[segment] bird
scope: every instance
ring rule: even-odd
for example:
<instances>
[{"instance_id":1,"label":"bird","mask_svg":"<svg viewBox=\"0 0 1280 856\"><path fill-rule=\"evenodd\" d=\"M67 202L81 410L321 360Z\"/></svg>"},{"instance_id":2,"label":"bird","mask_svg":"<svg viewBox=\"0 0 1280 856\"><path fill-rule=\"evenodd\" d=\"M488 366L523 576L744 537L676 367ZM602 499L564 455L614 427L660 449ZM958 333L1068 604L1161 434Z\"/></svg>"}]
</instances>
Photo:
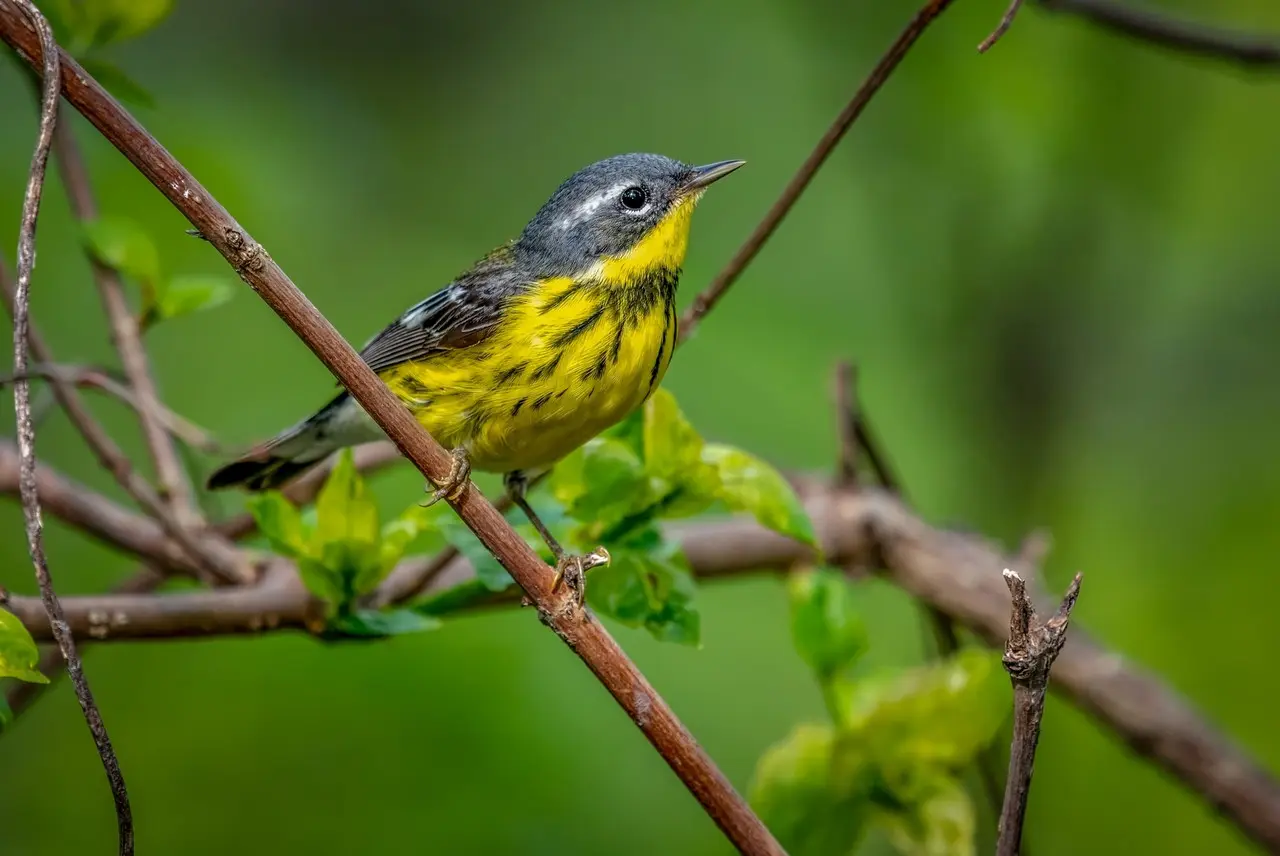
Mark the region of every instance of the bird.
<instances>
[{"instance_id":1,"label":"bird","mask_svg":"<svg viewBox=\"0 0 1280 856\"><path fill-rule=\"evenodd\" d=\"M364 345L359 355L438 442L451 450L451 471L426 502L456 501L467 487L472 469L502 474L505 491L528 518L555 558L554 590L567 583L580 606L585 600L585 570L609 560L604 547L586 557L569 555L525 500L530 480L640 407L663 381L677 340L676 291L687 252L692 213L708 187L745 164L743 160L722 160L697 167L659 154L632 153L613 156L583 167L560 185L515 238L494 249L447 285L405 311ZM345 389L318 411L214 471L206 482L210 490L238 487L254 492L279 489L338 450L386 436Z\"/></svg>"}]
</instances>

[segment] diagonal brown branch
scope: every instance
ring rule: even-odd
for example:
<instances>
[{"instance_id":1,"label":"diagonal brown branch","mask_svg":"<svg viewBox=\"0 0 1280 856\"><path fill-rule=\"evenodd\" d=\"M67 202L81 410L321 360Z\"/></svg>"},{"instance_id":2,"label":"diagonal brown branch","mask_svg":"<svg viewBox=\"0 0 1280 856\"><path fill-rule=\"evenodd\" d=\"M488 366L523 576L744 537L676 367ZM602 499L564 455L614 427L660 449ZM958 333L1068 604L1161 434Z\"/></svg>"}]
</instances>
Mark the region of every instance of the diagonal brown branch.
<instances>
[{"instance_id":1,"label":"diagonal brown branch","mask_svg":"<svg viewBox=\"0 0 1280 856\"><path fill-rule=\"evenodd\" d=\"M77 652L75 641L56 593L44 548L42 518L36 478L35 430L30 405L30 384L26 377L29 348L29 301L31 281L36 260L36 234L46 169L58 117L60 66L60 53L49 24L29 0L18 0L18 8L30 22L43 53L41 109L39 131L24 198L18 249L17 274L13 303L14 390L18 454L18 477L28 546L39 588L43 610L65 662L78 701L104 767L115 804L120 856L132 856L134 847L131 809L122 772Z\"/></svg>"},{"instance_id":2,"label":"diagonal brown branch","mask_svg":"<svg viewBox=\"0 0 1280 856\"><path fill-rule=\"evenodd\" d=\"M1237 63L1251 69L1270 70L1280 68L1280 38L1257 36L1173 19L1156 12L1131 7L1107 0L1039 0L1039 5L1048 10L1078 16L1106 28L1135 39L1189 54Z\"/></svg>"},{"instance_id":3,"label":"diagonal brown branch","mask_svg":"<svg viewBox=\"0 0 1280 856\"><path fill-rule=\"evenodd\" d=\"M448 453L435 441L266 253L194 177L131 117L76 63L64 55L63 95L152 182L311 349L429 481L443 483L451 467ZM540 618L587 664L735 846L746 854L781 854L780 846L667 705L598 621L574 603L569 591L552 589L552 572L472 484L451 505L485 547L495 555L536 606ZM5 40L34 67L40 67L41 45L9 0L0 3L0 26Z\"/></svg>"},{"instance_id":4,"label":"diagonal brown branch","mask_svg":"<svg viewBox=\"0 0 1280 856\"><path fill-rule=\"evenodd\" d=\"M194 502L192 492L170 433L166 430L155 385L135 315L130 309L119 273L90 255L90 263L124 373L135 396L140 425L153 462L160 501L169 504L177 524L189 528L197 528L203 524ZM54 141L57 164L69 197L74 217L82 223L98 218L98 210L87 171L69 121L60 121L55 132Z\"/></svg>"}]
</instances>

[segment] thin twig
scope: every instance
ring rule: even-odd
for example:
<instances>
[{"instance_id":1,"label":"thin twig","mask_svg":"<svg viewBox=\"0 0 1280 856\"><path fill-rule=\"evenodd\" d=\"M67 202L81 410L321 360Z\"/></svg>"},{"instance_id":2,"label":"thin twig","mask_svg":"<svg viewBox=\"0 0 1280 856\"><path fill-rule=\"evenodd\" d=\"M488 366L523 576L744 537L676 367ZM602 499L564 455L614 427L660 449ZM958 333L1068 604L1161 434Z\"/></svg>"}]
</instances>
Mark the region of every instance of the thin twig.
<instances>
[{"instance_id":1,"label":"thin twig","mask_svg":"<svg viewBox=\"0 0 1280 856\"><path fill-rule=\"evenodd\" d=\"M73 684L75 693L105 769L115 804L121 856L132 856L134 848L132 818L124 777L77 652L75 642L56 594L44 549L42 520L36 478L35 433L30 406L30 383L25 377L28 360L28 311L31 280L36 258L36 232L46 168L58 116L60 70L60 53L49 24L29 0L16 0L19 9L26 15L37 34L42 52L44 85L42 89L40 127L24 199L19 242L14 307L14 364L17 377L14 385L20 488L28 546L40 590L42 604Z\"/></svg>"},{"instance_id":2,"label":"thin twig","mask_svg":"<svg viewBox=\"0 0 1280 856\"><path fill-rule=\"evenodd\" d=\"M1012 0L996 29L977 47L978 53L986 53L1011 27L1023 3L1023 0Z\"/></svg>"},{"instance_id":3,"label":"thin twig","mask_svg":"<svg viewBox=\"0 0 1280 856\"><path fill-rule=\"evenodd\" d=\"M200 568L179 545L153 520L123 507L85 485L63 475L48 465L38 463L35 472L37 494L44 511L104 543L131 554L167 571L189 576L198 576ZM0 440L0 493L14 493L18 490L20 469L18 449L11 443Z\"/></svg>"},{"instance_id":4,"label":"thin twig","mask_svg":"<svg viewBox=\"0 0 1280 856\"><path fill-rule=\"evenodd\" d=\"M442 484L450 470L451 458L258 244L189 172L111 98L73 59L62 57L69 72L61 78L65 97L157 187L323 362L378 425L429 481ZM566 587L553 588L554 573L471 483L450 504L483 545L500 561L538 609L539 618L584 661L739 851L745 854L782 854L782 848L664 701L593 615L579 607ZM4 39L35 67L42 48L21 19L11 13L10 0L0 0L0 25Z\"/></svg>"},{"instance_id":5,"label":"thin twig","mask_svg":"<svg viewBox=\"0 0 1280 856\"><path fill-rule=\"evenodd\" d=\"M837 427L840 435L841 453L837 486L851 487L856 484L856 457L860 451L865 454L881 486L906 500L905 488L888 464L886 456L867 423L865 413L857 397L856 372L851 363L837 363L835 374L837 413ZM928 657L931 639L938 657L949 657L959 650L960 644L954 619L936 606L921 602L923 647ZM1003 763L994 747L986 747L981 751L976 766L984 797L993 815L999 812L1004 786L1000 774ZM846 572L856 576L863 572L863 567L855 564L845 564Z\"/></svg>"},{"instance_id":6,"label":"thin twig","mask_svg":"<svg viewBox=\"0 0 1280 856\"><path fill-rule=\"evenodd\" d=\"M834 395L836 402L839 449L836 482L839 486L850 488L857 486L857 461L861 443L858 439L859 403L857 392L857 369L851 362L841 361L836 366L834 374Z\"/></svg>"},{"instance_id":7,"label":"thin twig","mask_svg":"<svg viewBox=\"0 0 1280 856\"><path fill-rule=\"evenodd\" d=\"M82 388L97 390L121 401L136 412L141 413L141 403L132 390L113 376L109 370L95 366L35 363L28 366L27 379L57 380ZM225 448L205 429L157 402L153 412L166 432L190 447L209 454L225 453ZM10 383L15 379L13 375L0 376L0 386Z\"/></svg>"},{"instance_id":8,"label":"thin twig","mask_svg":"<svg viewBox=\"0 0 1280 856\"><path fill-rule=\"evenodd\" d=\"M193 494L170 433L166 430L159 399L135 315L130 309L119 273L89 253L89 260L107 318L112 340L120 356L122 368L136 399L136 409L144 438L153 462L160 500L169 505L178 524L190 528L203 526ZM69 198L73 216L81 223L97 220L98 209L83 157L76 143L71 121L62 121L57 126L54 139L57 165Z\"/></svg>"},{"instance_id":9,"label":"thin twig","mask_svg":"<svg viewBox=\"0 0 1280 856\"><path fill-rule=\"evenodd\" d=\"M118 484L174 538L203 568L213 584L233 584L252 580L254 571L243 563L242 558L224 539L207 533L196 533L181 525L147 482L138 475L125 455L95 418L73 384L51 377L49 383L60 404L93 453L101 467L113 475ZM28 344L31 355L44 364L56 364L57 360L34 324L28 321ZM0 257L0 298L4 299L11 314L15 311L15 289Z\"/></svg>"},{"instance_id":10,"label":"thin twig","mask_svg":"<svg viewBox=\"0 0 1280 856\"><path fill-rule=\"evenodd\" d=\"M1101 646L1077 625L1054 666L1051 692L1068 700L1139 755L1152 761L1268 851L1280 851L1280 783L1174 690L1112 649ZM990 645L1003 648L1009 636L1009 594L999 570L1017 565L1015 558L979 535L935 529L890 494L865 486L851 492L832 487L825 478L815 477L795 481L827 561L840 565L852 563L879 569L886 581L948 615ZM103 595L67 599L69 620L84 622L73 626L87 632L93 614L100 616L95 626L107 628L106 641L157 636L158 621L184 636L268 631L273 608L281 629L303 627L305 591L299 588L295 599L279 601L279 591L254 603L239 589L176 593L126 601ZM784 572L814 558L808 547L744 519L671 525L667 533L681 548L700 583L767 571ZM37 601L14 596L9 606L40 639L48 639L47 622ZM459 557L430 588L432 594L473 578L470 564ZM406 577L415 577L431 556L403 562ZM228 597L237 603L235 617L226 616L222 605ZM125 622L108 618L123 611ZM503 602L514 607L516 599L510 596Z\"/></svg>"},{"instance_id":11,"label":"thin twig","mask_svg":"<svg viewBox=\"0 0 1280 856\"><path fill-rule=\"evenodd\" d=\"M1039 5L1048 10L1076 15L1108 29L1136 39L1184 53L1237 63L1253 70L1272 70L1280 68L1280 37L1249 34L1172 19L1156 12L1131 8L1106 0L1039 0Z\"/></svg>"},{"instance_id":12,"label":"thin twig","mask_svg":"<svg viewBox=\"0 0 1280 856\"><path fill-rule=\"evenodd\" d=\"M1012 599L1009 632L1003 662L1014 688L1014 728L1007 780L999 823L997 856L1019 856L1027 802L1051 669L1064 645L1070 616L1078 597L1082 576L1076 574L1056 615L1042 624L1038 620L1034 606L1023 579L1014 570L1004 569L1003 576Z\"/></svg>"},{"instance_id":13,"label":"thin twig","mask_svg":"<svg viewBox=\"0 0 1280 856\"><path fill-rule=\"evenodd\" d=\"M710 284L697 296L680 321L679 340L684 341L692 336L701 320L719 301L750 264L802 195L816 174L870 101L928 26L951 4L952 0L929 0L901 33L820 139L815 147L757 226L731 259Z\"/></svg>"}]
</instances>

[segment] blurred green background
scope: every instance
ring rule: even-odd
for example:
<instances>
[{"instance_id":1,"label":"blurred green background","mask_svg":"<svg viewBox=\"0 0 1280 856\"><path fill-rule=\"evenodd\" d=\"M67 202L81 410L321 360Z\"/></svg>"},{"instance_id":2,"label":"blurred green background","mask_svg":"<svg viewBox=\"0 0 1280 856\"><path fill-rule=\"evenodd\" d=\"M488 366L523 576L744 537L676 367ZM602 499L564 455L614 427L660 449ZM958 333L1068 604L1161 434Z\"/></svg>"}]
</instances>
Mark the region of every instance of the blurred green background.
<instances>
[{"instance_id":1,"label":"blurred green background","mask_svg":"<svg viewBox=\"0 0 1280 856\"><path fill-rule=\"evenodd\" d=\"M749 272L676 360L666 382L705 436L742 445L788 468L829 469L835 456L829 369L841 357L858 361L864 401L923 514L1015 543L1034 526L1052 529L1049 582L1059 590L1077 568L1087 577L1076 620L1135 662L1156 670L1272 769L1280 769L1270 612L1280 551L1280 384L1280 257L1273 192L1280 182L1280 80L1153 50L1029 5L1009 35L985 57L973 50L1004 12L1002 2L957 2L903 64ZM687 301L726 260L914 9L914 2L746 0L630 3L183 2L158 30L111 53L159 102L136 115L231 210L354 344L518 230L559 181L585 163L624 150L653 150L695 162L742 156L750 165L706 197L697 217L681 297ZM325 646L301 636L95 647L87 667L133 794L141 852L157 854L520 853L725 854L719 832L586 670L526 612L457 619L438 632L371 645ZM760 577L705 587L702 650L660 645L643 633L617 629L621 641L738 787L747 787L756 757L798 722L823 717L819 694L789 642L783 585ZM1028 821L1034 855L1135 852L1220 853L1250 852L1237 832L1066 704L1050 702ZM169 404L237 445L265 436L326 400L332 379L261 301L244 288L229 305L157 328L148 338ZM69 688L62 684L0 741L0 851L9 856L84 854L112 849L114 816L97 758ZM65 361L112 361L98 302L56 181L43 209L33 314ZM221 258L182 232L186 221L77 117L104 210L148 225L171 272L225 273ZM0 66L0 199L10 263L36 116L26 83L8 62ZM919 661L921 632L911 602L882 583L860 589L874 644L867 668ZM63 593L102 590L132 565L49 521L49 553ZM41 456L76 477L116 495L61 417L42 431ZM1165 9L1280 32L1280 8L1268 0L1162 3ZM15 503L0 507L1 583L23 593L33 589ZM403 469L377 483L389 504L401 508L422 484ZM127 414L108 403L98 409L134 451L141 449Z\"/></svg>"}]
</instances>

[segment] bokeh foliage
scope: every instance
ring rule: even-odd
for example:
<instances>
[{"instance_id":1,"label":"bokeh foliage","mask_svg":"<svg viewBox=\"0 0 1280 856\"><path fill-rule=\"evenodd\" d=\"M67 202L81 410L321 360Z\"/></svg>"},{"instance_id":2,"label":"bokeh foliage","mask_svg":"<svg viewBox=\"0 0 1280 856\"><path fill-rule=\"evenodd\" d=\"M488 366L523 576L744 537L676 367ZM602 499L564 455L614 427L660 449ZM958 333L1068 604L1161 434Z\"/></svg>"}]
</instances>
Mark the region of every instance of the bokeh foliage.
<instances>
[{"instance_id":1,"label":"bokeh foliage","mask_svg":"<svg viewBox=\"0 0 1280 856\"><path fill-rule=\"evenodd\" d=\"M1031 526L1051 526L1050 587L1082 568L1090 579L1075 618L1125 655L1159 672L1274 769L1280 766L1264 611L1280 546L1280 459L1272 453L1280 396L1271 374L1280 357L1277 253L1269 188L1280 182L1280 81L1148 49L1031 7L991 55L973 53L1004 7L958 1L905 62L753 268L675 361L666 383L701 434L791 467L828 467L834 455L827 372L837 357L858 360L865 402L923 513L1016 542ZM93 49L155 98L138 116L226 204L355 343L515 231L562 177L591 160L623 150L655 150L693 161L744 156L749 166L710 193L698 212L682 295L685 300L727 258L906 17L911 4L870 2L538 3L210 3L188 0L144 38ZM375 645L327 646L300 637L108 646L91 653L89 670L129 780L147 848L180 853L496 852L725 853L717 831L591 678L528 613L512 609ZM757 759L801 724L827 721L823 692L792 645L786 587L758 578L700 589L701 649L656 643L646 632L618 627L619 638L741 790L749 787ZM1248 852L1236 833L1068 706L1050 702L1028 823L1036 855L1127 852L1135 829L1152 852ZM148 337L168 402L236 443L259 438L323 402L332 379L266 308L244 291L223 306L157 326ZM0 843L13 854L88 853L111 841L111 804L75 702L63 686L0 742ZM108 362L112 355L75 230L55 180L42 216L34 315L66 360ZM77 121L106 214L143 224L168 272L226 275L221 261L118 155ZM852 591L869 640L855 679L919 662L918 615L904 596L873 582ZM1 202L16 219L35 126L29 85L0 64ZM129 565L50 521L50 558L62 590L101 590ZM39 439L43 458L116 496L63 420L52 420ZM1280 10L1264 0L1158 4L1160 8L1280 32ZM4 507L5 586L33 592L16 505ZM385 520L420 495L421 481L403 470L373 485ZM891 852L892 827L866 837L862 852ZM130 416L104 404L108 425L127 433ZM951 817L954 791L942 788L932 806Z\"/></svg>"}]
</instances>

